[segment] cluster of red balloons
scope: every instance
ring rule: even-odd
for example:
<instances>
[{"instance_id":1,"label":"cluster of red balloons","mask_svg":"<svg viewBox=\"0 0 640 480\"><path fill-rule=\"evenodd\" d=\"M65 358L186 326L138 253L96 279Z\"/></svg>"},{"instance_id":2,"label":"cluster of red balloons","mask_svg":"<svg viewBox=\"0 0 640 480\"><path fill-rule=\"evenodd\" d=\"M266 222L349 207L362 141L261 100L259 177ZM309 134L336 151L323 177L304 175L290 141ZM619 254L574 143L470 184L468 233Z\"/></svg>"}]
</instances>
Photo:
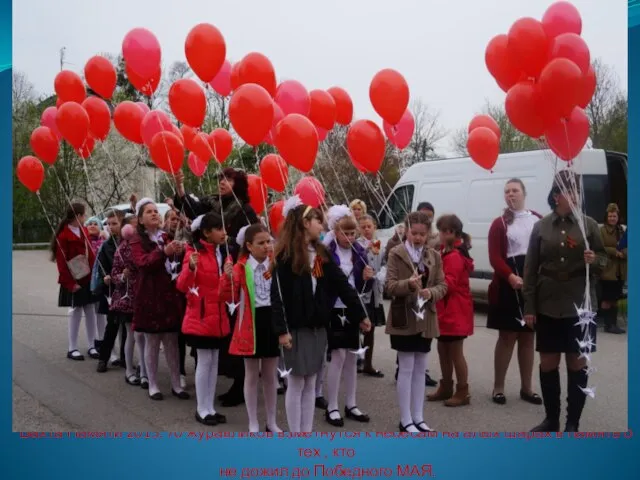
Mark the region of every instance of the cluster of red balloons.
<instances>
[{"instance_id":1,"label":"cluster of red balloons","mask_svg":"<svg viewBox=\"0 0 640 480\"><path fill-rule=\"evenodd\" d=\"M490 171L497 161L499 153L500 145L501 130L497 122L491 117L487 115L478 115L473 118L468 127L468 132L467 149L471 158L480 166Z\"/></svg>"},{"instance_id":2,"label":"cluster of red balloons","mask_svg":"<svg viewBox=\"0 0 640 480\"><path fill-rule=\"evenodd\" d=\"M550 6L539 21L533 18L521 18L514 23L507 34L498 35L491 40L486 48L485 59L487 67L499 86L506 92L505 109L510 121L519 131L536 139L544 137L552 151L563 160L569 161L578 155L588 140L589 122L583 109L589 104L596 88L596 76L590 61L590 50L581 36L582 20L579 12L570 2L560 1Z\"/></svg>"}]
</instances>

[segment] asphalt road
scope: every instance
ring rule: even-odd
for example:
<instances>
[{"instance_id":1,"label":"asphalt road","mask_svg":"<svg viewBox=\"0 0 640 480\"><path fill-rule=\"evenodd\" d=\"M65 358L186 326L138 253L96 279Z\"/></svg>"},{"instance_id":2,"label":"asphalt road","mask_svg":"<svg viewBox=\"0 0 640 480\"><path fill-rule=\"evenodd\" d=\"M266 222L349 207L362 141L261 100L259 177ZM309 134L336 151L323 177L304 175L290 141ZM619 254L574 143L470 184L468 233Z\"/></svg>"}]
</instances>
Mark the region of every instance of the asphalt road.
<instances>
[{"instance_id":1,"label":"asphalt road","mask_svg":"<svg viewBox=\"0 0 640 480\"><path fill-rule=\"evenodd\" d=\"M191 400L183 401L169 395L161 402L150 401L145 390L125 384L123 369L113 369L104 374L95 373L96 361L75 362L67 359L67 311L57 307L56 265L48 261L45 251L15 251L13 259L13 431L189 431L207 429L222 431L247 431L245 406L217 409L228 417L228 424L215 427L205 427L195 422L194 367L192 359L188 356L187 369ZM485 316L478 307L475 334L466 341L465 349L470 371L471 406L449 409L441 404L425 402L425 418L431 427L441 431L527 431L544 417L543 407L528 404L519 399L519 375L515 354L507 378L507 405L495 405L490 398L493 381L493 351L497 334L485 328ZM596 399L588 399L581 426L582 431L627 431L627 335L609 335L599 331L597 352L592 359L597 371L589 382L596 387ZM381 379L358 376L358 407L371 415L371 422L363 425L346 419L345 429L355 431L396 431L398 423L394 383L395 356L382 329L376 331L375 365L387 375ZM314 431L338 431L326 423L321 411L316 410ZM161 388L167 394L170 390L166 365L163 358L160 363ZM435 379L440 375L436 350L429 357L429 369ZM278 418L280 427L287 429L283 396L278 399ZM218 393L225 392L231 381L222 377L218 383ZM79 348L86 353L86 338L83 325L79 337ZM566 395L566 376L562 373L563 399ZM264 412L260 406L260 420L264 424ZM539 393L538 379L534 374L535 384Z\"/></svg>"}]
</instances>

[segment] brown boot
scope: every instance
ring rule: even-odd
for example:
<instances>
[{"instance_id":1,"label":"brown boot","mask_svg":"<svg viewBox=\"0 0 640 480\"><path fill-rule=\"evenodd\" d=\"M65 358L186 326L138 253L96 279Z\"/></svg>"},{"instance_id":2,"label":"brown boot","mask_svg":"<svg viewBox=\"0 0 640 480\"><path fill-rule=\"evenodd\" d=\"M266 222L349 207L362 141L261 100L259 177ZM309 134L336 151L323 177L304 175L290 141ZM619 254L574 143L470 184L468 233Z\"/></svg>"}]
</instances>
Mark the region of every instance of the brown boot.
<instances>
[{"instance_id":1,"label":"brown boot","mask_svg":"<svg viewBox=\"0 0 640 480\"><path fill-rule=\"evenodd\" d=\"M468 384L458 384L456 390L455 394L449 399L444 402L445 406L454 407L466 405L470 404L470 397Z\"/></svg>"},{"instance_id":2,"label":"brown boot","mask_svg":"<svg viewBox=\"0 0 640 480\"><path fill-rule=\"evenodd\" d=\"M427 401L442 401L447 400L451 398L453 394L453 380L446 380L442 379L439 384L438 388L436 392L427 396Z\"/></svg>"}]
</instances>

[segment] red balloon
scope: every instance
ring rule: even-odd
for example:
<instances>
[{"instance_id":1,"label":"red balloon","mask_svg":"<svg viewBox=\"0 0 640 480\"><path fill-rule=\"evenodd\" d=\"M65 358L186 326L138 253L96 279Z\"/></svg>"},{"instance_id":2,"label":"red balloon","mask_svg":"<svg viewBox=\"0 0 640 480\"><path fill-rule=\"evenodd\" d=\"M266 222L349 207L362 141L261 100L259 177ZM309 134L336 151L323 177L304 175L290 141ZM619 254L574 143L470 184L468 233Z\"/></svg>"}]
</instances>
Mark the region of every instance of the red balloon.
<instances>
[{"instance_id":1,"label":"red balloon","mask_svg":"<svg viewBox=\"0 0 640 480\"><path fill-rule=\"evenodd\" d=\"M225 60L226 54L226 44L223 36L219 30L214 26L205 22L194 27L189 33L185 42L185 54L190 67L203 82L209 82L214 79L220 70Z\"/></svg>"},{"instance_id":2,"label":"red balloon","mask_svg":"<svg viewBox=\"0 0 640 480\"><path fill-rule=\"evenodd\" d=\"M577 157L584 147L589 137L590 127L588 118L584 111L580 107L575 107L568 119L560 119L546 129L545 134L545 138L551 150L562 160L569 161Z\"/></svg>"},{"instance_id":3,"label":"red balloon","mask_svg":"<svg viewBox=\"0 0 640 480\"><path fill-rule=\"evenodd\" d=\"M229 106L229 117L232 125L240 137L248 144L252 146L257 146L264 139L272 125L274 113L273 101L268 92L261 86L254 84L247 84L239 87L232 96Z\"/></svg>"},{"instance_id":4,"label":"red balloon","mask_svg":"<svg viewBox=\"0 0 640 480\"><path fill-rule=\"evenodd\" d=\"M208 162L210 161L214 154L213 149L209 142L209 137L205 133L199 132L195 136L192 142L192 152L196 154L201 161Z\"/></svg>"},{"instance_id":5,"label":"red balloon","mask_svg":"<svg viewBox=\"0 0 640 480\"><path fill-rule=\"evenodd\" d=\"M110 130L111 124L111 113L107 104L104 100L94 96L90 96L82 104L88 115L90 120L90 132L91 136L102 141L106 139Z\"/></svg>"},{"instance_id":6,"label":"red balloon","mask_svg":"<svg viewBox=\"0 0 640 480\"><path fill-rule=\"evenodd\" d=\"M391 125L396 125L401 119L409 103L409 88L407 83L403 76L395 70L390 69L386 69L377 73L374 77L370 85L369 93L370 99L374 108L379 115Z\"/></svg>"},{"instance_id":7,"label":"red balloon","mask_svg":"<svg viewBox=\"0 0 640 480\"><path fill-rule=\"evenodd\" d=\"M180 128L181 133L184 140L184 145L188 151L193 151L193 141L198 132L196 129L187 125L182 125Z\"/></svg>"},{"instance_id":8,"label":"red balloon","mask_svg":"<svg viewBox=\"0 0 640 480\"><path fill-rule=\"evenodd\" d=\"M582 108L586 108L591 101L596 89L597 81L595 71L591 65L587 73L587 74L583 76L579 90L580 96L579 94L578 106Z\"/></svg>"},{"instance_id":9,"label":"red balloon","mask_svg":"<svg viewBox=\"0 0 640 480\"><path fill-rule=\"evenodd\" d=\"M547 111L557 117L568 118L580 99L580 90L582 83L582 74L578 66L570 60L563 58L557 58L550 61L540 75L539 82L541 94Z\"/></svg>"},{"instance_id":10,"label":"red balloon","mask_svg":"<svg viewBox=\"0 0 640 480\"><path fill-rule=\"evenodd\" d=\"M262 86L269 93L271 97L275 97L277 88L277 83L274 68L270 60L262 54L255 52L248 54L242 59L237 73L239 85L252 83Z\"/></svg>"},{"instance_id":11,"label":"red balloon","mask_svg":"<svg viewBox=\"0 0 640 480\"><path fill-rule=\"evenodd\" d=\"M168 173L173 174L179 171L183 165L184 157L184 146L176 135L166 130L155 135L152 141L149 149L151 158L158 168Z\"/></svg>"},{"instance_id":12,"label":"red balloon","mask_svg":"<svg viewBox=\"0 0 640 480\"><path fill-rule=\"evenodd\" d=\"M472 120L469 125L468 129L468 133L479 127L486 127L493 131L499 139L501 136L501 131L499 126L497 122L493 118L488 115L476 115Z\"/></svg>"},{"instance_id":13,"label":"red balloon","mask_svg":"<svg viewBox=\"0 0 640 480\"><path fill-rule=\"evenodd\" d=\"M264 184L262 179L259 176L252 174L247 175L248 187L248 191L250 204L257 215L260 215L264 210L266 206L267 196L267 188Z\"/></svg>"},{"instance_id":14,"label":"red balloon","mask_svg":"<svg viewBox=\"0 0 640 480\"><path fill-rule=\"evenodd\" d=\"M183 123L196 128L200 127L204 121L206 113L206 99L204 91L194 80L188 79L180 79L172 84L169 93L169 103L171 110L178 120Z\"/></svg>"},{"instance_id":15,"label":"red balloon","mask_svg":"<svg viewBox=\"0 0 640 480\"><path fill-rule=\"evenodd\" d=\"M241 63L242 62L237 62L232 66L230 76L230 81L231 91L235 91L241 86L239 74Z\"/></svg>"},{"instance_id":16,"label":"red balloon","mask_svg":"<svg viewBox=\"0 0 640 480\"><path fill-rule=\"evenodd\" d=\"M263 142L267 143L273 146L275 140L276 128L279 122L284 118L284 114L282 110L278 104L274 102L273 107L274 105L274 115L271 129L267 134Z\"/></svg>"},{"instance_id":17,"label":"red balloon","mask_svg":"<svg viewBox=\"0 0 640 480\"><path fill-rule=\"evenodd\" d=\"M57 107L47 107L43 112L41 118L40 124L51 129L59 142L63 138L59 131L56 124Z\"/></svg>"},{"instance_id":18,"label":"red balloon","mask_svg":"<svg viewBox=\"0 0 640 480\"><path fill-rule=\"evenodd\" d=\"M171 129L170 131L176 135L184 146L184 138L181 131L180 130L176 125L172 124L171 125Z\"/></svg>"},{"instance_id":19,"label":"red balloon","mask_svg":"<svg viewBox=\"0 0 640 480\"><path fill-rule=\"evenodd\" d=\"M486 127L477 127L469 135L467 143L467 149L471 158L480 166L490 171L497 161L499 153L499 142L498 138L492 130Z\"/></svg>"},{"instance_id":20,"label":"red balloon","mask_svg":"<svg viewBox=\"0 0 640 480\"><path fill-rule=\"evenodd\" d=\"M407 147L410 143L415 130L415 120L410 110L406 110L405 113L399 123L395 126L391 126L388 122L384 121L383 126L384 132L391 143L401 150Z\"/></svg>"},{"instance_id":21,"label":"red balloon","mask_svg":"<svg viewBox=\"0 0 640 480\"><path fill-rule=\"evenodd\" d=\"M551 39L565 33L572 33L580 35L582 28L582 22L580 14L574 5L568 2L560 1L551 5L544 14L542 20L542 24L547 35Z\"/></svg>"},{"instance_id":22,"label":"red balloon","mask_svg":"<svg viewBox=\"0 0 640 480\"><path fill-rule=\"evenodd\" d=\"M572 33L565 33L557 36L554 41L551 52L551 58L565 58L574 62L580 69L583 74L587 74L590 67L590 52L588 47L584 40L579 35Z\"/></svg>"},{"instance_id":23,"label":"red balloon","mask_svg":"<svg viewBox=\"0 0 640 480\"><path fill-rule=\"evenodd\" d=\"M336 123L343 125L348 125L351 123L353 115L353 103L348 93L343 89L339 87L330 87L327 91L332 97L336 105Z\"/></svg>"},{"instance_id":24,"label":"red balloon","mask_svg":"<svg viewBox=\"0 0 640 480\"><path fill-rule=\"evenodd\" d=\"M75 148L80 148L84 142L85 138L89 135L90 120L88 115L84 108L78 103L69 101L65 103L58 109L56 117L56 124L64 139Z\"/></svg>"},{"instance_id":25,"label":"red balloon","mask_svg":"<svg viewBox=\"0 0 640 480\"><path fill-rule=\"evenodd\" d=\"M508 36L507 50L509 61L522 70L531 77L538 77L548 60L549 48L549 41L542 25L539 21L529 17L525 17L518 20L514 23L509 31Z\"/></svg>"},{"instance_id":26,"label":"red balloon","mask_svg":"<svg viewBox=\"0 0 640 480\"><path fill-rule=\"evenodd\" d=\"M316 129L308 118L299 114L289 114L278 125L276 130L275 145L284 160L290 165L305 173L311 170L315 162L318 149L318 137Z\"/></svg>"},{"instance_id":27,"label":"red balloon","mask_svg":"<svg viewBox=\"0 0 640 480\"><path fill-rule=\"evenodd\" d=\"M281 107L284 114L287 115L295 113L306 116L309 114L310 104L310 100L309 95L306 89L300 82L293 80L288 80L283 82L278 86L275 98L275 102Z\"/></svg>"},{"instance_id":28,"label":"red balloon","mask_svg":"<svg viewBox=\"0 0 640 480\"><path fill-rule=\"evenodd\" d=\"M535 139L539 138L543 135L546 122L542 111L542 103L539 87L529 82L520 82L515 85L508 91L505 102L505 109L507 116L514 127L523 133Z\"/></svg>"},{"instance_id":29,"label":"red balloon","mask_svg":"<svg viewBox=\"0 0 640 480\"><path fill-rule=\"evenodd\" d=\"M140 101L135 103L141 108L145 115L150 112L150 109L146 103Z\"/></svg>"},{"instance_id":30,"label":"red balloon","mask_svg":"<svg viewBox=\"0 0 640 480\"><path fill-rule=\"evenodd\" d=\"M153 33L146 29L142 28L133 28L125 37L123 41L122 48L123 56L126 63L139 76L147 79L156 73L161 63L161 48L157 39Z\"/></svg>"},{"instance_id":31,"label":"red balloon","mask_svg":"<svg viewBox=\"0 0 640 480\"><path fill-rule=\"evenodd\" d=\"M188 166L194 175L198 177L202 177L206 171L208 166L208 163L199 159L195 153L190 152L188 156Z\"/></svg>"},{"instance_id":32,"label":"red balloon","mask_svg":"<svg viewBox=\"0 0 640 480\"><path fill-rule=\"evenodd\" d=\"M141 133L141 125L145 115L142 109L136 103L129 101L122 101L115 109L113 117L115 126L118 131L124 138L137 144L143 144L143 139Z\"/></svg>"},{"instance_id":33,"label":"red balloon","mask_svg":"<svg viewBox=\"0 0 640 480\"><path fill-rule=\"evenodd\" d=\"M54 82L54 87L57 97L63 102L74 102L81 104L86 97L86 91L82 79L76 73L66 70L64 70L56 75Z\"/></svg>"},{"instance_id":34,"label":"red balloon","mask_svg":"<svg viewBox=\"0 0 640 480\"><path fill-rule=\"evenodd\" d=\"M294 194L299 196L302 202L306 205L316 208L325 203L325 191L321 183L316 178L307 176L299 181L294 190Z\"/></svg>"},{"instance_id":35,"label":"red balloon","mask_svg":"<svg viewBox=\"0 0 640 480\"><path fill-rule=\"evenodd\" d=\"M94 56L87 61L84 71L87 83L91 89L103 98L107 99L111 98L116 87L117 81L117 76L115 68L111 62L107 58L100 56Z\"/></svg>"},{"instance_id":36,"label":"red balloon","mask_svg":"<svg viewBox=\"0 0 640 480\"><path fill-rule=\"evenodd\" d=\"M230 95L231 91L231 71L232 67L229 61L225 60L217 75L208 83L210 87L214 89L220 96L226 97Z\"/></svg>"},{"instance_id":37,"label":"red balloon","mask_svg":"<svg viewBox=\"0 0 640 480\"><path fill-rule=\"evenodd\" d=\"M272 205L269 210L268 217L269 223L271 230L274 235L278 235L281 227L284 221L283 212L284 204L284 200L280 200Z\"/></svg>"},{"instance_id":38,"label":"red balloon","mask_svg":"<svg viewBox=\"0 0 640 480\"><path fill-rule=\"evenodd\" d=\"M90 157L94 149L95 145L95 140L90 134L85 140L80 148L75 149L76 153L84 160Z\"/></svg>"},{"instance_id":39,"label":"red balloon","mask_svg":"<svg viewBox=\"0 0 640 480\"><path fill-rule=\"evenodd\" d=\"M144 95L150 97L158 88L161 78L161 68L159 65L153 74L147 77L140 76L130 68L127 63L125 66L125 72L129 81L134 88Z\"/></svg>"},{"instance_id":40,"label":"red balloon","mask_svg":"<svg viewBox=\"0 0 640 480\"><path fill-rule=\"evenodd\" d=\"M222 128L218 128L211 132L209 136L209 143L213 151L213 155L220 164L222 164L227 160L233 149L233 140L231 134L226 130Z\"/></svg>"},{"instance_id":41,"label":"red balloon","mask_svg":"<svg viewBox=\"0 0 640 480\"><path fill-rule=\"evenodd\" d=\"M260 175L267 186L279 192L284 192L288 180L288 166L282 157L276 154L268 154L260 161Z\"/></svg>"},{"instance_id":42,"label":"red balloon","mask_svg":"<svg viewBox=\"0 0 640 480\"><path fill-rule=\"evenodd\" d=\"M38 158L31 156L26 156L21 158L17 165L16 173L19 180L26 188L35 193L38 192L41 187L44 180L44 167Z\"/></svg>"},{"instance_id":43,"label":"red balloon","mask_svg":"<svg viewBox=\"0 0 640 480\"><path fill-rule=\"evenodd\" d=\"M506 92L519 80L522 75L522 71L511 61L507 52L508 38L506 34L500 34L493 38L486 47L485 56L485 63L490 73L494 78L502 90Z\"/></svg>"},{"instance_id":44,"label":"red balloon","mask_svg":"<svg viewBox=\"0 0 640 480\"><path fill-rule=\"evenodd\" d=\"M47 163L52 165L56 162L59 151L59 143L54 133L47 127L42 126L35 129L32 133L30 140L30 145L35 155Z\"/></svg>"},{"instance_id":45,"label":"red balloon","mask_svg":"<svg viewBox=\"0 0 640 480\"><path fill-rule=\"evenodd\" d=\"M329 131L319 127L316 127L319 142L321 142L325 140L327 138Z\"/></svg>"},{"instance_id":46,"label":"red balloon","mask_svg":"<svg viewBox=\"0 0 640 480\"><path fill-rule=\"evenodd\" d=\"M172 131L173 126L167 114L162 111L154 110L146 114L141 122L140 131L144 144L149 148L155 135L163 131Z\"/></svg>"},{"instance_id":47,"label":"red balloon","mask_svg":"<svg viewBox=\"0 0 640 480\"><path fill-rule=\"evenodd\" d=\"M336 118L336 104L333 98L329 93L322 90L313 90L309 93L310 101L310 108L308 117L312 122L315 125L326 130L331 130L335 124Z\"/></svg>"},{"instance_id":48,"label":"red balloon","mask_svg":"<svg viewBox=\"0 0 640 480\"><path fill-rule=\"evenodd\" d=\"M385 149L385 141L384 136L378 125L369 120L359 120L352 124L348 132L346 140L347 149L354 165L361 167L361 171L372 173L378 172L384 159Z\"/></svg>"}]
</instances>

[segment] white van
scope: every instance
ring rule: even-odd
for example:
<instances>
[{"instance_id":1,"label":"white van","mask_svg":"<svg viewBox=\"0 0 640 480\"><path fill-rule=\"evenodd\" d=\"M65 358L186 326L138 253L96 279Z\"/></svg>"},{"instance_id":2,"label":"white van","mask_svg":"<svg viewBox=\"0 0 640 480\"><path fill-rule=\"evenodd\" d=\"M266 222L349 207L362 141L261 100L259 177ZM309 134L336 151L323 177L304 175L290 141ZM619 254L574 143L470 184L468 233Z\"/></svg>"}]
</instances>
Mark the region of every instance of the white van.
<instances>
[{"instance_id":1,"label":"white van","mask_svg":"<svg viewBox=\"0 0 640 480\"><path fill-rule=\"evenodd\" d=\"M135 213L132 209L130 203L114 205L95 216L102 222L103 227L106 228L107 220L106 216L109 211L113 209L121 211L126 215ZM168 204L164 203L157 203L158 211L159 215L164 219L164 215L172 208Z\"/></svg>"},{"instance_id":2,"label":"white van","mask_svg":"<svg viewBox=\"0 0 640 480\"><path fill-rule=\"evenodd\" d=\"M515 177L523 181L527 190L526 207L545 216L550 210L547 201L555 171L566 168L567 164L559 159L549 149L500 155L492 173L476 165L469 157L437 160L419 163L410 167L397 183L382 209L375 214L379 220L379 237L383 244L394 235L394 225L402 222L407 212L416 210L419 203L428 201L435 207L436 217L446 213L454 213L463 221L465 231L473 238L471 254L475 262L475 271L472 275L471 289L476 299L485 300L488 286L493 274L488 255L488 233L491 223L505 208L503 188L508 180ZM615 202L620 208L623 221L627 220L627 154L589 149L583 151L575 161L575 171L583 176L583 184L586 213L600 223L603 221L608 203Z\"/></svg>"}]
</instances>

